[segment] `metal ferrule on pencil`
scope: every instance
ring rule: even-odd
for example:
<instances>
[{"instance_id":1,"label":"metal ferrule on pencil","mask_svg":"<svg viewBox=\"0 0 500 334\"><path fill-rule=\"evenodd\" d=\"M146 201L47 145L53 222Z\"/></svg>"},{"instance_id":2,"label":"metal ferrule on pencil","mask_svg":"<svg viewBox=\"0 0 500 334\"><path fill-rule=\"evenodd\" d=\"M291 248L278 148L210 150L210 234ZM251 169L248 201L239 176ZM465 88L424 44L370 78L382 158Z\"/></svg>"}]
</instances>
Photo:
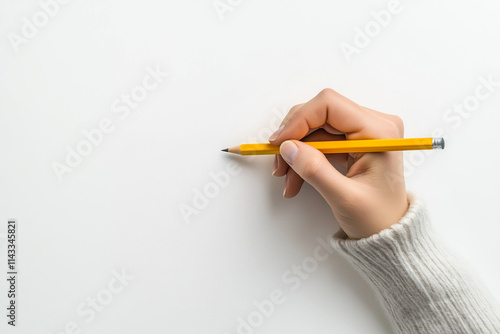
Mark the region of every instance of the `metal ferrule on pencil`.
<instances>
[{"instance_id":1,"label":"metal ferrule on pencil","mask_svg":"<svg viewBox=\"0 0 500 334\"><path fill-rule=\"evenodd\" d=\"M445 145L445 143L444 138L440 137L436 137L438 138L434 138L432 143L433 149L444 149Z\"/></svg>"}]
</instances>

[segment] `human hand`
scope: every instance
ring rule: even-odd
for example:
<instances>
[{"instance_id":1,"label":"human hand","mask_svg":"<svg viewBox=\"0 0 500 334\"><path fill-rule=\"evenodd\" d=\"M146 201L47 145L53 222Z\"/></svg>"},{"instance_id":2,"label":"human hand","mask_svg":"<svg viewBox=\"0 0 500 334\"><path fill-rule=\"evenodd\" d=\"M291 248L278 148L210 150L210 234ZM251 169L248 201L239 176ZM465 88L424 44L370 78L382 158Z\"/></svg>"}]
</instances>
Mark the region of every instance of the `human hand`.
<instances>
[{"instance_id":1,"label":"human hand","mask_svg":"<svg viewBox=\"0 0 500 334\"><path fill-rule=\"evenodd\" d=\"M278 176L286 175L283 197L289 198L297 195L304 181L310 183L324 198L330 206L340 226L350 239L364 238L377 233L398 222L405 214L408 208L403 169L403 155L401 151L366 153L325 154L300 140L309 141L402 138L404 133L403 122L398 116L382 113L359 105L330 89L325 89L307 103L294 106L283 120L280 127L269 139L270 143L280 146L280 155L276 155L273 168L273 175ZM345 175L339 171L342 167L348 171Z\"/></svg>"}]
</instances>

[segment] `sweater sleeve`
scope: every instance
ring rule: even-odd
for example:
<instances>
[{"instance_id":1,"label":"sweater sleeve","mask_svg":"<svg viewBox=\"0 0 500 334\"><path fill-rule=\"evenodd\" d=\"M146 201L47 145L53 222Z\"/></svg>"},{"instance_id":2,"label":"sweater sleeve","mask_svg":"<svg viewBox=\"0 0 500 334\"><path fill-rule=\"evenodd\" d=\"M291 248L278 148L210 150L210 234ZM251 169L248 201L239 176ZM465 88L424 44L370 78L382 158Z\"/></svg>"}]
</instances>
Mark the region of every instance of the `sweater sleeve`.
<instances>
[{"instance_id":1,"label":"sweater sleeve","mask_svg":"<svg viewBox=\"0 0 500 334\"><path fill-rule=\"evenodd\" d=\"M397 223L375 235L357 240L350 240L341 229L331 239L332 246L354 266L372 286L396 333L500 333L500 312L497 304L488 292L436 238L430 226L427 210L422 200L412 193L408 193L409 209L403 218Z\"/></svg>"}]
</instances>

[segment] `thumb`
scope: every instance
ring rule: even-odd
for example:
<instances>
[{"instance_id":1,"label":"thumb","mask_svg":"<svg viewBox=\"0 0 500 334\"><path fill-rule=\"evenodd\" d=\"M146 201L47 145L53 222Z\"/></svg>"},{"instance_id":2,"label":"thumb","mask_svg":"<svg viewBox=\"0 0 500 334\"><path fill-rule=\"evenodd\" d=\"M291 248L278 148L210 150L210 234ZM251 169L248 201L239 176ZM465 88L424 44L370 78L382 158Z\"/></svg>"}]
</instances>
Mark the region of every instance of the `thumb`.
<instances>
[{"instance_id":1,"label":"thumb","mask_svg":"<svg viewBox=\"0 0 500 334\"><path fill-rule=\"evenodd\" d=\"M315 188L329 203L343 193L347 186L348 179L337 170L328 160L324 154L315 148L303 142L295 140L286 140L280 146L280 153L283 158L296 173Z\"/></svg>"}]
</instances>

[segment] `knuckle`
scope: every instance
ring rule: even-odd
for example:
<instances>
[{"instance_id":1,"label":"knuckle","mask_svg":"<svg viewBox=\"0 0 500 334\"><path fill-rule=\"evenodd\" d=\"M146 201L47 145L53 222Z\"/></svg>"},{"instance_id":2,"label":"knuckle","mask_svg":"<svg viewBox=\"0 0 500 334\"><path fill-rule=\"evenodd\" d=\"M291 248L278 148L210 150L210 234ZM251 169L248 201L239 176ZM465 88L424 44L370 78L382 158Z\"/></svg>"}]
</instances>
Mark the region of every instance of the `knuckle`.
<instances>
[{"instance_id":1,"label":"knuckle","mask_svg":"<svg viewBox=\"0 0 500 334\"><path fill-rule=\"evenodd\" d=\"M386 131L390 138L394 137L395 138L403 137L404 135L404 124L402 120L399 116L393 115L392 116L388 121L386 125Z\"/></svg>"},{"instance_id":2,"label":"knuckle","mask_svg":"<svg viewBox=\"0 0 500 334\"><path fill-rule=\"evenodd\" d=\"M397 116L398 115L393 115L393 120L396 126L401 133L401 135L404 131L404 123L401 117Z\"/></svg>"},{"instance_id":3,"label":"knuckle","mask_svg":"<svg viewBox=\"0 0 500 334\"><path fill-rule=\"evenodd\" d=\"M304 104L297 104L292 107L282 121L280 125L281 126L287 123L295 114L303 105Z\"/></svg>"},{"instance_id":4,"label":"knuckle","mask_svg":"<svg viewBox=\"0 0 500 334\"><path fill-rule=\"evenodd\" d=\"M322 89L318 95L320 97L326 98L327 99L337 95L337 92L334 90L330 88L324 88L323 91Z\"/></svg>"}]
</instances>

